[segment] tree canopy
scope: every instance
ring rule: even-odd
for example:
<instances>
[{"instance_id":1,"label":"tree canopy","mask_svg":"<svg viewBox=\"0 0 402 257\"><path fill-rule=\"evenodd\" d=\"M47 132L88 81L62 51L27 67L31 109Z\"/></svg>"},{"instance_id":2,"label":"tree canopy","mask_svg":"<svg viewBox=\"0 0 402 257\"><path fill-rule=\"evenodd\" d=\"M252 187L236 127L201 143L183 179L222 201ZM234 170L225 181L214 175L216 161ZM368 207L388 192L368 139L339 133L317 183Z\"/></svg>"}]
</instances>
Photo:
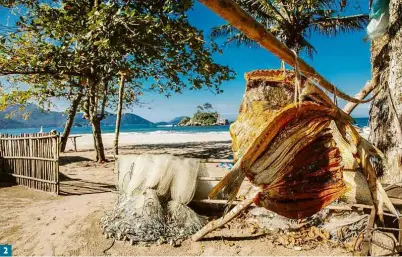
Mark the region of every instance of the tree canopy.
<instances>
[{"instance_id":1,"label":"tree canopy","mask_svg":"<svg viewBox=\"0 0 402 257\"><path fill-rule=\"evenodd\" d=\"M0 76L7 76L10 82L17 85L21 82L31 85L29 89L22 92L18 89L10 92L2 92L2 104L7 105L17 102L21 103L33 98L45 100L52 96L64 96L79 90L84 89L83 108L91 122L96 122L103 117L105 108L116 95L119 74L124 73L126 85L125 98L127 103L134 101L141 94L148 90L152 90L168 96L173 92L181 92L183 88L198 89L207 88L221 94L220 84L234 77L234 72L226 66L215 63L212 56L220 50L214 42L207 43L204 39L202 32L189 23L186 13L193 5L193 1L187 0L115 1L91 0L55 0L51 1L39 0L0 1L3 6L11 8L19 8L20 17L16 24L0 31Z\"/></svg>"},{"instance_id":2,"label":"tree canopy","mask_svg":"<svg viewBox=\"0 0 402 257\"><path fill-rule=\"evenodd\" d=\"M368 21L368 14L362 14L342 16L342 11L353 1L341 0L249 0L233 0L242 8L261 24L270 32L291 49L298 53L304 49L311 58L315 51L314 45L308 41L313 32L328 36L335 35L341 32L345 32L364 29ZM233 45L237 46L244 45L251 47L259 47L255 41L251 40L240 31L230 24L224 24L213 29L211 34L213 38L225 38L225 45Z\"/></svg>"}]
</instances>

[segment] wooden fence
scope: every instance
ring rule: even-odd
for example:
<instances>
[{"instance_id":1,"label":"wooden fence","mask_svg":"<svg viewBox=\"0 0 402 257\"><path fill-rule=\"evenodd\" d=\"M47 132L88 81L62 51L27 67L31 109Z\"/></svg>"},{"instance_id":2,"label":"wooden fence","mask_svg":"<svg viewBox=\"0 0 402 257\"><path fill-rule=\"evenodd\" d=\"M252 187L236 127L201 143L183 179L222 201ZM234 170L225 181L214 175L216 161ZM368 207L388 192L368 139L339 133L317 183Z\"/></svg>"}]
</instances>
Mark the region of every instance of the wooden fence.
<instances>
[{"instance_id":1,"label":"wooden fence","mask_svg":"<svg viewBox=\"0 0 402 257\"><path fill-rule=\"evenodd\" d=\"M59 147L60 135L53 133L36 133L34 134L21 134L20 136L10 135L0 135L0 175L6 177L11 177L15 183L35 189L59 194Z\"/></svg>"}]
</instances>

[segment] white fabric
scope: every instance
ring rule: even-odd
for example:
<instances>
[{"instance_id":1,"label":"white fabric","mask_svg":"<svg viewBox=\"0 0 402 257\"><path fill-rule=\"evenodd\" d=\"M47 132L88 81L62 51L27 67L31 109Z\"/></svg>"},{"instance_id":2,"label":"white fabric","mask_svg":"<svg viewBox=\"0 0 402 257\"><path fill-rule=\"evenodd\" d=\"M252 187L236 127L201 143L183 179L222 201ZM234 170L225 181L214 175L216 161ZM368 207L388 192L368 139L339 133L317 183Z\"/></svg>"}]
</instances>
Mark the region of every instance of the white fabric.
<instances>
[{"instance_id":1,"label":"white fabric","mask_svg":"<svg viewBox=\"0 0 402 257\"><path fill-rule=\"evenodd\" d=\"M200 160L188 158L182 158L169 155L136 155L118 156L116 167L118 170L118 189L123 192L129 197L138 192L148 189L156 189L158 196L165 196L170 190L170 198L173 200L183 204L188 204L192 199L195 192L199 170L201 169Z\"/></svg>"},{"instance_id":2,"label":"white fabric","mask_svg":"<svg viewBox=\"0 0 402 257\"><path fill-rule=\"evenodd\" d=\"M378 19L372 18L370 22L367 27L367 37L371 40L372 40L381 36L385 34L387 31L388 26L389 22L389 14L387 13L383 13Z\"/></svg>"}]
</instances>

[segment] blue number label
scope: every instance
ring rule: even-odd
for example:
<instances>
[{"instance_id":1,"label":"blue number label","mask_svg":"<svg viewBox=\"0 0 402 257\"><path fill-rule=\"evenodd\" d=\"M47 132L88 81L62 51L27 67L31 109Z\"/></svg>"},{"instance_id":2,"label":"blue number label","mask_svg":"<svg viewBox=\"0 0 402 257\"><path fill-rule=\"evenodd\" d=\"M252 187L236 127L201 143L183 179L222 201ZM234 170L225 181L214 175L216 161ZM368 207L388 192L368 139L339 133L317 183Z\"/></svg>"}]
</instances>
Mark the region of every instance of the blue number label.
<instances>
[{"instance_id":1,"label":"blue number label","mask_svg":"<svg viewBox=\"0 0 402 257\"><path fill-rule=\"evenodd\" d=\"M0 256L12 256L12 246L10 245L0 245Z\"/></svg>"}]
</instances>

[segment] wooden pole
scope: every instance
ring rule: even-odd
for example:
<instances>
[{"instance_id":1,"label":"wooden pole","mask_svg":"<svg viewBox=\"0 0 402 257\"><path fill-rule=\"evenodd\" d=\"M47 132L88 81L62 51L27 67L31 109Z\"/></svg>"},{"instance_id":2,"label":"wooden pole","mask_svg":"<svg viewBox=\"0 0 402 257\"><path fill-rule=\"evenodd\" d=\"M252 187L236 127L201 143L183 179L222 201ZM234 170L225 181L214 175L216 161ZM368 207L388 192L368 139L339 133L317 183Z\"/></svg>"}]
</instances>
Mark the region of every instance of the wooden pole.
<instances>
[{"instance_id":1,"label":"wooden pole","mask_svg":"<svg viewBox=\"0 0 402 257\"><path fill-rule=\"evenodd\" d=\"M125 78L125 74L122 73L121 76L119 90L119 94L118 105L116 121L115 133L114 146L114 151L115 155L118 155L118 145L120 129L121 119L123 106L124 98L124 94Z\"/></svg>"},{"instance_id":2,"label":"wooden pole","mask_svg":"<svg viewBox=\"0 0 402 257\"><path fill-rule=\"evenodd\" d=\"M366 96L372 92L375 87L376 84L373 79L372 81L366 83L366 84L361 90L358 94L355 95L355 98L362 100L362 99L366 98ZM348 114L349 114L355 109L358 104L359 103L355 103L349 102L348 105L347 103L343 109L343 111Z\"/></svg>"},{"instance_id":3,"label":"wooden pole","mask_svg":"<svg viewBox=\"0 0 402 257\"><path fill-rule=\"evenodd\" d=\"M295 67L297 63L301 72L306 77L313 79L318 84L330 92L347 101L355 103L362 103L369 102L369 100L362 100L354 98L337 89L333 84L328 81L313 68L301 59L297 57L295 53L266 30L264 26L259 23L247 13L237 4L231 0L198 0L227 21L232 25L241 31L249 38L259 43L263 47L293 67Z\"/></svg>"},{"instance_id":4,"label":"wooden pole","mask_svg":"<svg viewBox=\"0 0 402 257\"><path fill-rule=\"evenodd\" d=\"M253 203L253 198L249 198L244 200L240 203L235 206L231 211L224 216L217 220L212 221L205 226L195 234L191 237L193 241L198 241L204 237L207 234L218 228L222 227L223 226L234 218L238 216L241 212Z\"/></svg>"}]
</instances>

